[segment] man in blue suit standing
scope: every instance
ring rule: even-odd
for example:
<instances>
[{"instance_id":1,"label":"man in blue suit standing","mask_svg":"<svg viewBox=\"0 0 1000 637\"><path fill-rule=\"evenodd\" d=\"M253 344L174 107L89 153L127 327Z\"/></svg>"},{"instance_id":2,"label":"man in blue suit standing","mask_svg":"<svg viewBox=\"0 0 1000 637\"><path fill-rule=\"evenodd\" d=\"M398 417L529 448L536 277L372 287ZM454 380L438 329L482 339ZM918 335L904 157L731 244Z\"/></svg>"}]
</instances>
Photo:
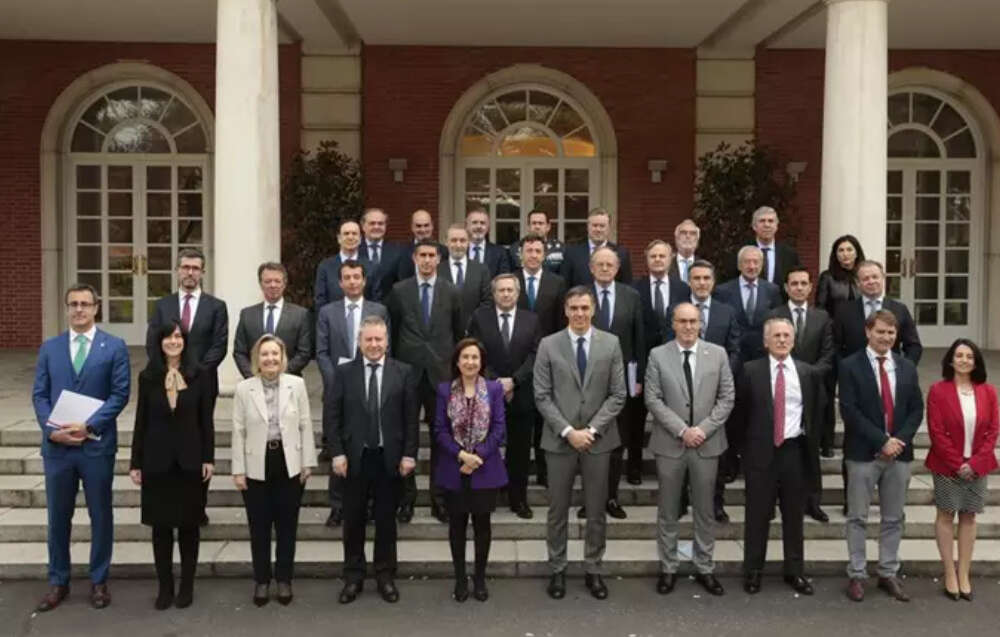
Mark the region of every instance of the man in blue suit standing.
<instances>
[{"instance_id":1,"label":"man in blue suit standing","mask_svg":"<svg viewBox=\"0 0 1000 637\"><path fill-rule=\"evenodd\" d=\"M51 610L60 604L69 594L71 525L79 484L82 480L91 524L90 578L92 583L90 599L93 607L100 610L111 602L107 584L113 541L112 482L117 441L117 417L128 402L130 387L129 353L123 340L95 328L99 300L95 288L85 284L74 284L65 294L69 330L44 342L40 348L33 391L33 405L42 434L41 454L43 458L48 512L49 590L35 609L40 612ZM64 389L102 400L103 404L86 422L49 424L49 416Z\"/></svg>"}]
</instances>

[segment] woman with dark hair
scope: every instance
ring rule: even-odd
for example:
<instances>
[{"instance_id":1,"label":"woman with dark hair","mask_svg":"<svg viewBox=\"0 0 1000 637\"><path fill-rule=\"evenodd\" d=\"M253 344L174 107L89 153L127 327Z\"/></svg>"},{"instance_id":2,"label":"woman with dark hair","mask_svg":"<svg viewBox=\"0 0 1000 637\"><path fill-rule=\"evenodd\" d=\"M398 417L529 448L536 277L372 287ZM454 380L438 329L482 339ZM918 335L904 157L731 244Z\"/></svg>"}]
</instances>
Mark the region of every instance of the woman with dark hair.
<instances>
[{"instance_id":1,"label":"woman with dark hair","mask_svg":"<svg viewBox=\"0 0 1000 637\"><path fill-rule=\"evenodd\" d=\"M859 294L856 277L857 265L865 260L864 252L857 238L852 235L844 235L837 238L832 245L828 261L828 269L821 273L818 280L815 301L816 306L826 311L831 318L835 317L838 306L845 301L858 298Z\"/></svg>"},{"instance_id":2,"label":"woman with dark hair","mask_svg":"<svg viewBox=\"0 0 1000 637\"><path fill-rule=\"evenodd\" d=\"M213 381L185 357L187 337L176 320L160 327L154 337L160 348L138 377L139 390L129 475L132 481L141 487L141 522L152 527L153 554L160 589L153 606L160 611L174 604L181 609L193 602L193 583L199 547L199 523L204 513L202 483L210 481L214 468ZM180 584L175 596L172 568L174 529L176 527L181 563Z\"/></svg>"},{"instance_id":3,"label":"woman with dark hair","mask_svg":"<svg viewBox=\"0 0 1000 637\"><path fill-rule=\"evenodd\" d=\"M935 525L936 538L944 569L944 594L954 600L972 600L970 570L976 531L976 514L983 512L987 491L987 475L998 467L994 451L1000 426L996 389L988 383L984 359L979 349L971 340L959 338L952 344L942 360L942 379L930 387L927 399L927 419L931 445L925 464L933 474L935 504L938 510ZM957 573L954 556L954 517L958 513L958 556Z\"/></svg>"},{"instance_id":4,"label":"woman with dark hair","mask_svg":"<svg viewBox=\"0 0 1000 637\"><path fill-rule=\"evenodd\" d=\"M484 375L487 363L485 347L475 338L465 338L457 344L452 357L452 381L438 384L434 435L439 451L434 469L434 481L446 490L450 545L456 580L453 596L456 601L463 602L469 597L466 573L466 533L470 514L474 531L475 565L473 581L473 594L477 600L484 601L488 598L485 576L491 540L491 513L495 510L497 490L508 483L507 472L499 449L505 437L504 391L499 381L487 381Z\"/></svg>"}]
</instances>

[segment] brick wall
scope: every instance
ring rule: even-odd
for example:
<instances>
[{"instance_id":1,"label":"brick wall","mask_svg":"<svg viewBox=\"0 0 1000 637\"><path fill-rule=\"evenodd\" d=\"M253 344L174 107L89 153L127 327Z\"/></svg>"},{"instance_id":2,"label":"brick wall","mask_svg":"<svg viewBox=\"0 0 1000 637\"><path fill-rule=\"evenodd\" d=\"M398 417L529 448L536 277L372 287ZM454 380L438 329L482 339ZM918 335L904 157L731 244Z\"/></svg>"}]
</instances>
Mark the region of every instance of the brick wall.
<instances>
[{"instance_id":1,"label":"brick wall","mask_svg":"<svg viewBox=\"0 0 1000 637\"><path fill-rule=\"evenodd\" d=\"M367 204L383 206L392 216L390 237L402 240L409 232L408 214L419 207L437 211L439 141L445 121L457 99L484 76L516 63L535 63L567 73L589 87L608 111L616 133L619 153L618 233L620 241L632 251L635 270L645 269L641 251L654 236L670 238L675 224L690 214L693 202L695 57L692 50L660 49L516 48L480 48L365 46L363 53L363 164L365 172ZM671 164L661 184L651 184L647 161L654 158L667 158ZM408 166L403 183L394 183L386 165L389 157L407 157Z\"/></svg>"},{"instance_id":2,"label":"brick wall","mask_svg":"<svg viewBox=\"0 0 1000 637\"><path fill-rule=\"evenodd\" d=\"M3 245L0 254L0 348L37 346L41 338L42 304L39 193L40 137L45 119L54 100L76 77L101 66L123 60L140 60L167 70L185 79L198 91L210 106L214 105L215 60L213 44L166 44L7 41L0 40L0 58L5 62L0 77L0 138L4 146L0 159L0 218L3 235ZM279 53L281 150L283 162L298 150L300 130L300 54L298 45L282 45Z\"/></svg>"}]
</instances>

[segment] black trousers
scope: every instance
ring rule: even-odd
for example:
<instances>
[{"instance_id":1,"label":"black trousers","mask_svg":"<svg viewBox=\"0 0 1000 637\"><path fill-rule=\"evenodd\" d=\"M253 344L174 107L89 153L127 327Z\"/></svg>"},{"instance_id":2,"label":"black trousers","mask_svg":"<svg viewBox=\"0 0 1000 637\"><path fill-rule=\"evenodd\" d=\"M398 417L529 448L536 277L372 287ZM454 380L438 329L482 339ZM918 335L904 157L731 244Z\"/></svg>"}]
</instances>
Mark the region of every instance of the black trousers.
<instances>
[{"instance_id":1,"label":"black trousers","mask_svg":"<svg viewBox=\"0 0 1000 637\"><path fill-rule=\"evenodd\" d=\"M527 500L527 489L535 421L535 410L528 411L509 409L507 413L506 426L506 455L505 459L508 475L508 503L512 508Z\"/></svg>"},{"instance_id":2,"label":"black trousers","mask_svg":"<svg viewBox=\"0 0 1000 637\"><path fill-rule=\"evenodd\" d=\"M744 573L763 571L766 559L766 550L770 520L777 498L780 502L785 575L803 576L804 564L803 532L805 502L812 485L806 483L806 456L808 447L804 435L787 441L775 450L769 468L759 469L744 465L746 484L746 512Z\"/></svg>"},{"instance_id":3,"label":"black trousers","mask_svg":"<svg viewBox=\"0 0 1000 637\"><path fill-rule=\"evenodd\" d=\"M363 580L367 571L365 552L365 529L368 495L372 491L374 498L375 535L373 560L377 579L394 577L397 566L397 551L396 547L397 531L395 514L400 495L402 479L395 473L390 475L385 466L383 449L374 450L365 449L362 455L360 468L348 467L348 477L344 480L343 529L344 562L343 573L346 582L359 582Z\"/></svg>"},{"instance_id":4,"label":"black trousers","mask_svg":"<svg viewBox=\"0 0 1000 637\"><path fill-rule=\"evenodd\" d=\"M173 560L174 528L165 526L152 526L152 539L155 568L160 587L164 589L168 588L172 590L174 581L172 568ZM200 531L198 526L177 528L177 540L181 561L181 589L191 590L196 569L199 549L199 541Z\"/></svg>"},{"instance_id":5,"label":"black trousers","mask_svg":"<svg viewBox=\"0 0 1000 637\"><path fill-rule=\"evenodd\" d=\"M489 555L491 540L491 514L487 512L481 513L468 513L464 511L449 510L449 541L456 581L466 578L466 544L468 520L471 514L474 536L474 577L480 581L484 579Z\"/></svg>"},{"instance_id":6,"label":"black trousers","mask_svg":"<svg viewBox=\"0 0 1000 637\"><path fill-rule=\"evenodd\" d=\"M265 458L265 481L247 479L247 490L242 493L247 512L250 534L254 579L259 584L269 583L272 577L271 550L272 527L274 528L276 539L274 577L278 582L290 582L293 576L293 570L299 509L304 488L298 474L289 478L282 448L279 444L277 449L268 449Z\"/></svg>"},{"instance_id":7,"label":"black trousers","mask_svg":"<svg viewBox=\"0 0 1000 637\"><path fill-rule=\"evenodd\" d=\"M430 440L430 467L435 466L438 451L433 439L433 423L436 411L436 389L425 371L421 377L418 388L418 393L424 414L424 420L427 424ZM403 479L403 493L399 505L414 506L417 498L416 475L418 471L414 470L410 475ZM431 482L430 491L432 506L444 510L446 506L445 499L445 490Z\"/></svg>"},{"instance_id":8,"label":"black trousers","mask_svg":"<svg viewBox=\"0 0 1000 637\"><path fill-rule=\"evenodd\" d=\"M624 470L624 452L628 447L630 464L632 463L633 455L634 438L638 438L639 452L639 465L641 469L642 438L643 434L643 421L639 419L643 401L642 397L628 397L622 410L616 419L621 445L611 452L609 464L608 500L618 500L618 489Z\"/></svg>"}]
</instances>

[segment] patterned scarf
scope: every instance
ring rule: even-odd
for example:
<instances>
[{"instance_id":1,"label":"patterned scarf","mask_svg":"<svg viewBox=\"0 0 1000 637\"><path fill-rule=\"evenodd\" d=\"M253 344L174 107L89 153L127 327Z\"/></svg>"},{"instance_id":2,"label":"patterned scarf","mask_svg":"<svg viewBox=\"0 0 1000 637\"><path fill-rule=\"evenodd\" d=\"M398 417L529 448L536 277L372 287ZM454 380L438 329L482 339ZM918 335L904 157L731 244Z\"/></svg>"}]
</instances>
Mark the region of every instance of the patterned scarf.
<instances>
[{"instance_id":1,"label":"patterned scarf","mask_svg":"<svg viewBox=\"0 0 1000 637\"><path fill-rule=\"evenodd\" d=\"M185 390L187 386L182 375L178 369L173 368L169 368L165 376L165 388L168 400L171 410L176 409L177 398L179 392Z\"/></svg>"},{"instance_id":2,"label":"patterned scarf","mask_svg":"<svg viewBox=\"0 0 1000 637\"><path fill-rule=\"evenodd\" d=\"M481 375L476 381L475 392L470 406L470 401L465 398L462 378L455 379L452 384L447 410L448 417L452 424L453 436L457 443L466 451L472 451L476 445L482 442L488 433L490 422L490 407L486 382Z\"/></svg>"}]
</instances>

